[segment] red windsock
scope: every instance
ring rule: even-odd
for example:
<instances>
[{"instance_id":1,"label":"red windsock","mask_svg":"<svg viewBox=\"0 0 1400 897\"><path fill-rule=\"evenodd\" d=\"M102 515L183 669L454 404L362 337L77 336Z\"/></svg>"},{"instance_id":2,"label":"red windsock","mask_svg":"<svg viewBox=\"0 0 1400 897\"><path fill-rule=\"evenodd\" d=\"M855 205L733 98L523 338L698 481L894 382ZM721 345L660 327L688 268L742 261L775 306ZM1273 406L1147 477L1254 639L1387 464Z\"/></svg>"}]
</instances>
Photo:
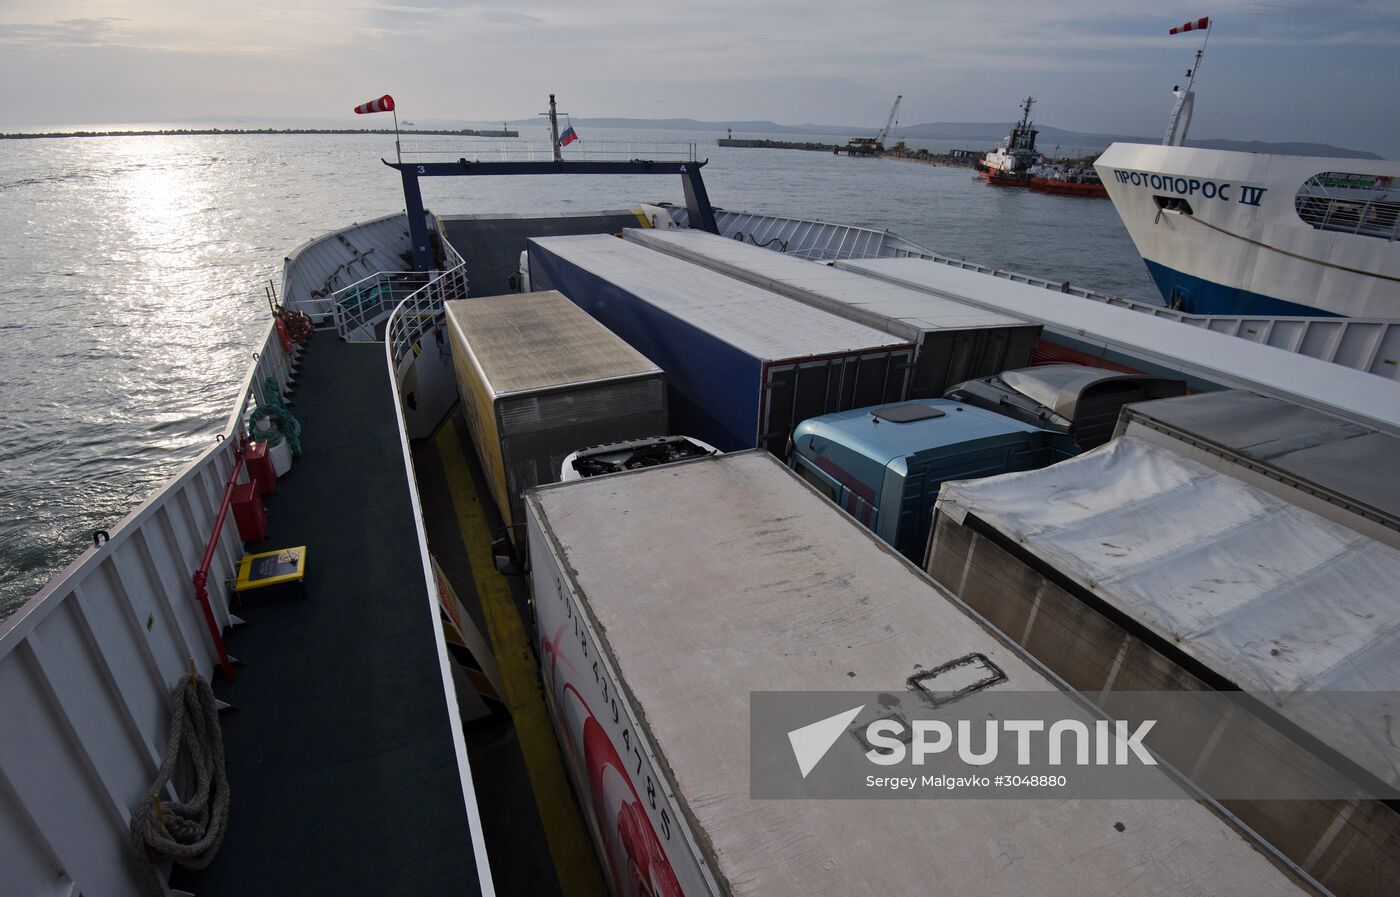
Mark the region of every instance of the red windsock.
<instances>
[{"instance_id":1,"label":"red windsock","mask_svg":"<svg viewBox=\"0 0 1400 897\"><path fill-rule=\"evenodd\" d=\"M389 95L385 95L377 99L355 107L353 111L357 114L365 114L383 112L392 112L395 108L394 99Z\"/></svg>"},{"instance_id":2,"label":"red windsock","mask_svg":"<svg viewBox=\"0 0 1400 897\"><path fill-rule=\"evenodd\" d=\"M1170 35L1198 30L1204 30L1208 28L1210 24L1210 17L1203 17L1193 22L1188 22L1180 26L1172 28L1169 33Z\"/></svg>"}]
</instances>

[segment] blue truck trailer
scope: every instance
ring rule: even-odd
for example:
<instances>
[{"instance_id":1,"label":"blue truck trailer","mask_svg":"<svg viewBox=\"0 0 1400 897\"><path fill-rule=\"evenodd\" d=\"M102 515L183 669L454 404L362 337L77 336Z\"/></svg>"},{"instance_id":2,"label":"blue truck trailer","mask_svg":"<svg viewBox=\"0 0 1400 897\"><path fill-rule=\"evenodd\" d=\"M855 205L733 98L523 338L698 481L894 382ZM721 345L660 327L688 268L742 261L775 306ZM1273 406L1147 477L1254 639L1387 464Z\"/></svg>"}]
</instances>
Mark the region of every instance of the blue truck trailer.
<instances>
[{"instance_id":1,"label":"blue truck trailer","mask_svg":"<svg viewBox=\"0 0 1400 897\"><path fill-rule=\"evenodd\" d=\"M529 268L532 288L558 290L667 372L672 430L696 437L724 451L761 447L781 456L797 422L822 414L899 400L906 392L914 355L913 342L607 234L530 239Z\"/></svg>"},{"instance_id":2,"label":"blue truck trailer","mask_svg":"<svg viewBox=\"0 0 1400 897\"><path fill-rule=\"evenodd\" d=\"M912 341L917 350L907 398L937 398L955 384L1030 364L1041 333L1041 325L941 296L937 296L778 251L777 245L767 248L693 229L624 229L624 238L794 299L805 304Z\"/></svg>"},{"instance_id":3,"label":"blue truck trailer","mask_svg":"<svg viewBox=\"0 0 1400 897\"><path fill-rule=\"evenodd\" d=\"M943 482L978 478L1041 468L1078 453L1071 437L984 409L949 400L935 399L843 411L803 421L794 433L788 462L802 477L910 560L922 565L932 524L934 505Z\"/></svg>"}]
</instances>

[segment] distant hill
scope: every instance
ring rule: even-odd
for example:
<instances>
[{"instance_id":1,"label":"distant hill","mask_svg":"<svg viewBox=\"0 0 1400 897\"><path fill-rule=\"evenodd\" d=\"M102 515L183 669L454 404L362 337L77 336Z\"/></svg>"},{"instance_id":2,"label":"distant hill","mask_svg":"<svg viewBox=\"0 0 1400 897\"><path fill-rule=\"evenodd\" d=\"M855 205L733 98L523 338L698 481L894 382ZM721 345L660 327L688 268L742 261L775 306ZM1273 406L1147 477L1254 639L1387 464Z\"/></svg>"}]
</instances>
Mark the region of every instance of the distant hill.
<instances>
[{"instance_id":1,"label":"distant hill","mask_svg":"<svg viewBox=\"0 0 1400 897\"><path fill-rule=\"evenodd\" d=\"M733 130L737 136L788 134L848 136L871 135L873 129L844 125L816 124L784 125L764 120L724 121L705 121L686 118L652 119L602 117L573 119L573 123L581 127L597 127L641 130L720 131ZM897 137L907 140L958 140L976 144L993 144L1008 134L1013 122L936 122L898 126ZM1380 160L1385 157L1370 152L1317 143L1244 141L1221 139L1188 140L1188 146L1247 152ZM1157 144L1161 138L1076 132L1049 126L1039 126L1039 146L1048 151L1057 145L1091 148L1103 148L1114 142ZM539 126L540 118L512 121L511 126Z\"/></svg>"}]
</instances>

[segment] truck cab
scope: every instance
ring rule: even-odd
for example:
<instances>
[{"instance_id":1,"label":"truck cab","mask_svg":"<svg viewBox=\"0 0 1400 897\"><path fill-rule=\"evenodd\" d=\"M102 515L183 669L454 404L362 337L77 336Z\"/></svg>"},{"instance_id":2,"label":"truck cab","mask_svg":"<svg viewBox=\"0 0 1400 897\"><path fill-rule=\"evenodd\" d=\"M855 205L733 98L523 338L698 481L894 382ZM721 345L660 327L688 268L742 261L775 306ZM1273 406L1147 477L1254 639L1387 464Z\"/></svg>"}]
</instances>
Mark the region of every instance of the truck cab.
<instances>
[{"instance_id":1,"label":"truck cab","mask_svg":"<svg viewBox=\"0 0 1400 897\"><path fill-rule=\"evenodd\" d=\"M997 412L1029 424L1070 435L1081 452L1106 443L1112 437L1121 409L1131 403L1185 395L1187 390L1185 381L1069 363L1031 366L957 384L944 394L945 398Z\"/></svg>"},{"instance_id":2,"label":"truck cab","mask_svg":"<svg viewBox=\"0 0 1400 897\"><path fill-rule=\"evenodd\" d=\"M808 482L909 559L921 563L931 527L933 507L943 481L971 479L1043 467L1078 453L1070 435L960 402L932 399L862 408L804 420L794 432L788 460L791 467Z\"/></svg>"}]
</instances>

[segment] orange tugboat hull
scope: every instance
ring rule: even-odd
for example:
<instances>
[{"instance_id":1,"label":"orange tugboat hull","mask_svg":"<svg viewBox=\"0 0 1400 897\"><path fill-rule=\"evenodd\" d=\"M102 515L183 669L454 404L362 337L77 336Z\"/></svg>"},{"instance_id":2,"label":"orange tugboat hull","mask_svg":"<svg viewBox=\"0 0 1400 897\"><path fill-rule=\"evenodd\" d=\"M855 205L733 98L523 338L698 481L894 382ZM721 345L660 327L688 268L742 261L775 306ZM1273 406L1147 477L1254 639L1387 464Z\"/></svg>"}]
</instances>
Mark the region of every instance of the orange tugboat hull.
<instances>
[{"instance_id":1,"label":"orange tugboat hull","mask_svg":"<svg viewBox=\"0 0 1400 897\"><path fill-rule=\"evenodd\" d=\"M1074 182L1060 181L1041 178L1032 178L1029 184L1030 188L1034 190L1056 194L1107 198L1107 190L1101 182Z\"/></svg>"}]
</instances>

